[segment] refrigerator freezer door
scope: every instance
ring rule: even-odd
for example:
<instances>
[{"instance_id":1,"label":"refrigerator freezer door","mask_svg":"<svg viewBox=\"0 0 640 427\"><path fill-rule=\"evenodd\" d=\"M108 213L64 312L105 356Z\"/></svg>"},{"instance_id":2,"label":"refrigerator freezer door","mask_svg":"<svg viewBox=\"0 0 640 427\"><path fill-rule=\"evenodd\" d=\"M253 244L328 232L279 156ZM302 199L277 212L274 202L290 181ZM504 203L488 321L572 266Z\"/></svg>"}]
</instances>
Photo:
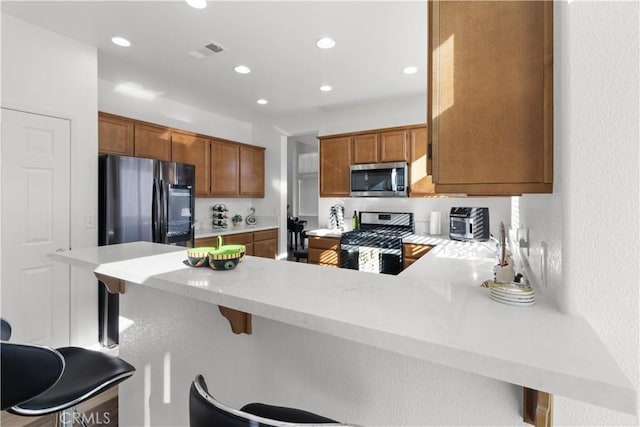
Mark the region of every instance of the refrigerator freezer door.
<instances>
[{"instance_id":1,"label":"refrigerator freezer door","mask_svg":"<svg viewBox=\"0 0 640 427\"><path fill-rule=\"evenodd\" d=\"M102 156L100 160L100 174L99 209L100 213L99 230L99 245L106 245L139 241L153 241L152 228L153 185L154 173L154 160L120 156Z\"/></svg>"}]
</instances>

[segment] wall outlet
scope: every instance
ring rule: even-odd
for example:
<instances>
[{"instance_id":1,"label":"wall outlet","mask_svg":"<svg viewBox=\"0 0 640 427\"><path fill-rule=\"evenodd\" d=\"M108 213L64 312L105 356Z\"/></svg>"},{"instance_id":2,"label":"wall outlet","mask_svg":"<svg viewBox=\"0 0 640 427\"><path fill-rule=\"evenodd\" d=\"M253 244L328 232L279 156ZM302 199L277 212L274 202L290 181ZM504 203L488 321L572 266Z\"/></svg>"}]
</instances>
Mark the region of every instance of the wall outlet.
<instances>
[{"instance_id":1,"label":"wall outlet","mask_svg":"<svg viewBox=\"0 0 640 427\"><path fill-rule=\"evenodd\" d=\"M88 229L95 229L96 227L96 217L94 216L85 216L84 219L85 228Z\"/></svg>"}]
</instances>

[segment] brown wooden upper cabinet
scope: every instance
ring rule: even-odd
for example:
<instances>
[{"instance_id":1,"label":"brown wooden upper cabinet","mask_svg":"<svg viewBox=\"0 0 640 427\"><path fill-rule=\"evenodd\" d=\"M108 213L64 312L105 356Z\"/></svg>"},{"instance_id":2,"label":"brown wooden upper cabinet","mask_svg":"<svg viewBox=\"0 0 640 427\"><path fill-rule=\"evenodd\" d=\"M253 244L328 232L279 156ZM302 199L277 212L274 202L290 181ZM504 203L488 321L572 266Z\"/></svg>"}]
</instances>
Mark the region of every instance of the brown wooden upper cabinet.
<instances>
[{"instance_id":1,"label":"brown wooden upper cabinet","mask_svg":"<svg viewBox=\"0 0 640 427\"><path fill-rule=\"evenodd\" d=\"M376 163L407 161L409 152L408 147L408 135L406 130L393 130L384 132L375 133L357 134L353 135L352 146L352 155L351 164Z\"/></svg>"},{"instance_id":2,"label":"brown wooden upper cabinet","mask_svg":"<svg viewBox=\"0 0 640 427\"><path fill-rule=\"evenodd\" d=\"M320 137L319 150L320 166L319 164L320 190L319 188L320 197L349 197L350 193L350 175L351 147L352 138L349 136L341 136L337 137Z\"/></svg>"},{"instance_id":3,"label":"brown wooden upper cabinet","mask_svg":"<svg viewBox=\"0 0 640 427\"><path fill-rule=\"evenodd\" d=\"M393 131L381 132L379 135L379 162L389 162L408 161L409 149L408 132L405 130L397 130Z\"/></svg>"},{"instance_id":4,"label":"brown wooden upper cabinet","mask_svg":"<svg viewBox=\"0 0 640 427\"><path fill-rule=\"evenodd\" d=\"M431 163L431 159L428 152L427 137L427 129L425 125L420 127L409 130L410 138L409 183L409 197L416 197L433 196L435 192L434 185L432 181Z\"/></svg>"},{"instance_id":5,"label":"brown wooden upper cabinet","mask_svg":"<svg viewBox=\"0 0 640 427\"><path fill-rule=\"evenodd\" d=\"M264 184L265 164L264 147L252 146L219 139L211 139L211 197L242 197L263 198L265 193Z\"/></svg>"},{"instance_id":6,"label":"brown wooden upper cabinet","mask_svg":"<svg viewBox=\"0 0 640 427\"><path fill-rule=\"evenodd\" d=\"M357 132L319 137L320 175L320 197L350 197L350 164L397 162L407 161L409 165L410 183L410 196L422 197L435 195L431 179L431 161L428 157L426 124L421 124ZM414 166L416 171L411 171Z\"/></svg>"},{"instance_id":7,"label":"brown wooden upper cabinet","mask_svg":"<svg viewBox=\"0 0 640 427\"><path fill-rule=\"evenodd\" d=\"M125 155L192 164L196 166L195 191L197 197L240 197L263 198L265 193L265 148L235 142L156 125L106 113L98 112L99 128L99 153Z\"/></svg>"},{"instance_id":8,"label":"brown wooden upper cabinet","mask_svg":"<svg viewBox=\"0 0 640 427\"><path fill-rule=\"evenodd\" d=\"M190 133L176 131L172 131L171 136L171 159L175 162L192 164L196 166L195 173L195 196L210 197L210 183L211 167L210 162L211 158L210 151L210 140L206 138Z\"/></svg>"},{"instance_id":9,"label":"brown wooden upper cabinet","mask_svg":"<svg viewBox=\"0 0 640 427\"><path fill-rule=\"evenodd\" d=\"M239 196L262 198L264 197L265 189L265 183L264 179L265 171L265 148L245 145L240 145L240 158L239 165L240 175L239 184L240 182L239 192Z\"/></svg>"},{"instance_id":10,"label":"brown wooden upper cabinet","mask_svg":"<svg viewBox=\"0 0 640 427\"><path fill-rule=\"evenodd\" d=\"M429 137L433 150L433 179L437 193L495 194L551 193L553 183L553 1L440 1L429 1L429 50L430 54L428 118Z\"/></svg>"},{"instance_id":11,"label":"brown wooden upper cabinet","mask_svg":"<svg viewBox=\"0 0 640 427\"><path fill-rule=\"evenodd\" d=\"M379 161L378 139L378 135L374 133L375 134L354 135L352 141L352 157L351 164L376 163Z\"/></svg>"},{"instance_id":12,"label":"brown wooden upper cabinet","mask_svg":"<svg viewBox=\"0 0 640 427\"><path fill-rule=\"evenodd\" d=\"M239 172L240 148L239 144L227 141L213 139L211 142L211 194L216 196L229 197L234 197L239 195Z\"/></svg>"},{"instance_id":13,"label":"brown wooden upper cabinet","mask_svg":"<svg viewBox=\"0 0 640 427\"><path fill-rule=\"evenodd\" d=\"M150 158L160 160L171 161L171 130L167 128L153 125L136 123L134 125L134 156L139 157Z\"/></svg>"},{"instance_id":14,"label":"brown wooden upper cabinet","mask_svg":"<svg viewBox=\"0 0 640 427\"><path fill-rule=\"evenodd\" d=\"M112 115L105 113L99 112L98 117L99 131L98 144L100 153L133 156L134 152L134 144L133 133L134 125L132 120Z\"/></svg>"}]
</instances>

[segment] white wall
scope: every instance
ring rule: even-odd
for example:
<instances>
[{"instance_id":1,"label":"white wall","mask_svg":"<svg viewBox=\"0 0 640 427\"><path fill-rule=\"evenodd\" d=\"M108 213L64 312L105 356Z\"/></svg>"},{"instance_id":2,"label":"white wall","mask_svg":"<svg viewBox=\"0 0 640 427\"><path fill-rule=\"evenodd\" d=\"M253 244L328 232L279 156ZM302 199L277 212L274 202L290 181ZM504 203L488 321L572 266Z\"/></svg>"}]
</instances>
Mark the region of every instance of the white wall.
<instances>
[{"instance_id":1,"label":"white wall","mask_svg":"<svg viewBox=\"0 0 640 427\"><path fill-rule=\"evenodd\" d=\"M640 253L639 112L639 2L585 2L555 3L555 121L554 128L555 166L554 195L522 196L519 201L519 221L530 230L531 248L529 258L533 276L541 291L552 295L562 310L585 318L639 391L639 311ZM555 424L560 425L638 425L638 418L558 397L555 402Z\"/></svg>"},{"instance_id":2,"label":"white wall","mask_svg":"<svg viewBox=\"0 0 640 427\"><path fill-rule=\"evenodd\" d=\"M137 98L115 90L118 82L112 82L99 78L98 83L99 94L98 103L99 110L110 113L184 130L235 141L252 144L252 125L248 123L167 99L161 96L151 100Z\"/></svg>"},{"instance_id":3,"label":"white wall","mask_svg":"<svg viewBox=\"0 0 640 427\"><path fill-rule=\"evenodd\" d=\"M2 13L2 106L69 119L71 123L71 248L77 248L97 245L97 229L85 229L84 224L85 215L97 218L97 52L95 48L6 15ZM70 339L72 344L93 344L97 342L97 286L87 286L87 282L97 283L92 273L71 268Z\"/></svg>"}]
</instances>

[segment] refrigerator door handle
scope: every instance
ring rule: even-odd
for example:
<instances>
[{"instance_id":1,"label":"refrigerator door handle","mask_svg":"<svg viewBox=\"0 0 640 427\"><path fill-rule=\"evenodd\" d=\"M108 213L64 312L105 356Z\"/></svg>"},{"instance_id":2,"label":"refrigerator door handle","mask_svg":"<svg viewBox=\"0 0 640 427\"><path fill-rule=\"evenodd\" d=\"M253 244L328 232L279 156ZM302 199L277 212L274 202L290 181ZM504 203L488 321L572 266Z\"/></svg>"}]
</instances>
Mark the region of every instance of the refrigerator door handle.
<instances>
[{"instance_id":1,"label":"refrigerator door handle","mask_svg":"<svg viewBox=\"0 0 640 427\"><path fill-rule=\"evenodd\" d=\"M152 238L153 242L159 242L159 231L160 227L159 220L159 205L158 200L159 194L157 181L154 178L153 182L152 201Z\"/></svg>"},{"instance_id":2,"label":"refrigerator door handle","mask_svg":"<svg viewBox=\"0 0 640 427\"><path fill-rule=\"evenodd\" d=\"M167 236L168 226L167 222L168 210L168 192L166 189L166 185L164 181L160 179L160 186L159 184L160 192L160 219L159 242L162 243L167 243Z\"/></svg>"}]
</instances>

